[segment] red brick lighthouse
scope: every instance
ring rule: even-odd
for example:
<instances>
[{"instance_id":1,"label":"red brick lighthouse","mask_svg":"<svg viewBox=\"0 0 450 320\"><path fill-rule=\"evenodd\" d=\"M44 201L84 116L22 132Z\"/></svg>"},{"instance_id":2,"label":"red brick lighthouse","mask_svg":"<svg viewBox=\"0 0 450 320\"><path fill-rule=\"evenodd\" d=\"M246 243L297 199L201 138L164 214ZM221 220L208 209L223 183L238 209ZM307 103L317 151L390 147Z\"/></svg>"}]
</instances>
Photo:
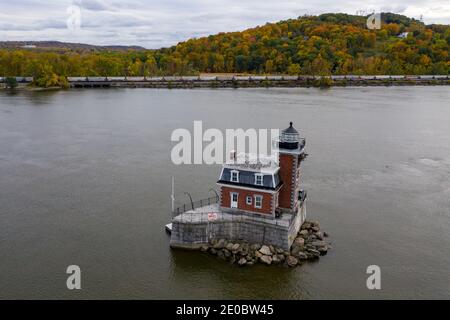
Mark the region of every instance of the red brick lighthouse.
<instances>
[{"instance_id":1,"label":"red brick lighthouse","mask_svg":"<svg viewBox=\"0 0 450 320\"><path fill-rule=\"evenodd\" d=\"M280 136L273 140L273 147L278 153L278 157L264 157L260 155L258 162L254 163L249 162L250 154L231 155L233 162L224 164L218 183L220 190L220 210L232 213L254 214L265 217L278 218L284 213L295 215L300 212L300 223L305 220L305 201L306 193L300 189L300 164L306 155L304 150L305 144L305 139L301 138L291 122L289 127L283 130Z\"/></svg>"},{"instance_id":2,"label":"red brick lighthouse","mask_svg":"<svg viewBox=\"0 0 450 320\"><path fill-rule=\"evenodd\" d=\"M298 131L293 127L293 123L290 121L290 126L282 131L282 133L280 137L274 141L274 146L277 147L279 153L280 179L283 183L279 193L279 209L284 212L289 212L293 213L298 212L300 202L302 202L304 195L300 187L301 173L300 164L306 155L304 151L305 143L305 139L300 138Z\"/></svg>"},{"instance_id":3,"label":"red brick lighthouse","mask_svg":"<svg viewBox=\"0 0 450 320\"><path fill-rule=\"evenodd\" d=\"M291 122L288 128L283 129L279 137L272 140L272 149L276 150L277 154L269 156L231 152L229 161L223 165L217 184L220 189L217 199L217 203L211 203L209 198L207 204L196 208L191 202L192 210L176 210L177 214L172 221L173 227L171 237L171 246L185 247L208 242L212 239L223 239L233 241L246 241L250 243L263 243L289 250L306 218L306 192L301 189L301 177L300 164L306 158L305 147L305 139L301 137Z\"/></svg>"}]
</instances>

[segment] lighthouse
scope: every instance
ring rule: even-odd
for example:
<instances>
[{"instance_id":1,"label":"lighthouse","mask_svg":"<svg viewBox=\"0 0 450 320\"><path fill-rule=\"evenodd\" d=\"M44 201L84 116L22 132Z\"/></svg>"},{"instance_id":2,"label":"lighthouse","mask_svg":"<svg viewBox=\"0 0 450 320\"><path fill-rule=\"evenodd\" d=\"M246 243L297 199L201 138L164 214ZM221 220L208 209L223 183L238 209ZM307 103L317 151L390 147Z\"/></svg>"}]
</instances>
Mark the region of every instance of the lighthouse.
<instances>
[{"instance_id":1,"label":"lighthouse","mask_svg":"<svg viewBox=\"0 0 450 320\"><path fill-rule=\"evenodd\" d=\"M273 139L272 145L277 155L265 158L263 155L259 155L257 164L249 161L250 154L232 154L233 161L224 164L217 184L220 188L220 211L243 214L254 214L275 219L280 217L284 214L296 215L300 213L300 223L305 220L305 202L306 192L301 190L300 175L300 164L305 157L305 139L301 138L298 132L290 121L290 126L282 131L280 136Z\"/></svg>"},{"instance_id":2,"label":"lighthouse","mask_svg":"<svg viewBox=\"0 0 450 320\"><path fill-rule=\"evenodd\" d=\"M263 243L289 250L306 218L306 192L301 189L301 173L300 164L306 158L305 147L305 139L301 137L291 121L289 127L283 130L280 135L272 140L272 148L275 153L269 156L231 152L229 161L223 164L217 183L219 190L217 197L202 200L197 202L201 204L197 208L192 201L190 206L179 207L175 210L176 216L172 219L173 229L171 236L171 246L178 247L194 246L200 243L207 243L213 239L224 239L228 241L244 241L250 243Z\"/></svg>"},{"instance_id":3,"label":"lighthouse","mask_svg":"<svg viewBox=\"0 0 450 320\"><path fill-rule=\"evenodd\" d=\"M293 126L293 122L290 122L289 127L283 130L280 136L274 140L273 146L278 150L278 158L280 170L279 171L280 178L283 184L279 192L278 208L282 212L296 213L299 212L300 204L303 204L305 199L306 193L301 190L301 162L306 158L305 147L306 140L300 137L299 133Z\"/></svg>"}]
</instances>

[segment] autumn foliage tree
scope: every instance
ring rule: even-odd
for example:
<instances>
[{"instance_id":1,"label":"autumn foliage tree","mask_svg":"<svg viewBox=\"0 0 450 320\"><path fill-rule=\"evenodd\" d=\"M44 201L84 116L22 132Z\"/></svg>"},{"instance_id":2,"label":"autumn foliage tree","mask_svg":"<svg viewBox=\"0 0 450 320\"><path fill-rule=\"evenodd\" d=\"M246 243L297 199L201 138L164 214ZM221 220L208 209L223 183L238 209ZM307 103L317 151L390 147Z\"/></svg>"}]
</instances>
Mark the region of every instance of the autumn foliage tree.
<instances>
[{"instance_id":1,"label":"autumn foliage tree","mask_svg":"<svg viewBox=\"0 0 450 320\"><path fill-rule=\"evenodd\" d=\"M60 83L68 76L141 76L164 75L191 75L203 72L225 73L276 74L301 74L322 75L341 74L448 74L450 65L449 55L450 29L449 25L424 25L421 21L390 13L382 13L382 28L378 30L368 30L366 26L367 17L342 14L325 14L318 16L305 16L276 23L270 23L240 32L230 32L184 41L172 47L155 50L105 51L59 50L0 50L0 76L34 76L37 84L48 86ZM403 32L408 32L408 36L404 38L397 36Z\"/></svg>"}]
</instances>

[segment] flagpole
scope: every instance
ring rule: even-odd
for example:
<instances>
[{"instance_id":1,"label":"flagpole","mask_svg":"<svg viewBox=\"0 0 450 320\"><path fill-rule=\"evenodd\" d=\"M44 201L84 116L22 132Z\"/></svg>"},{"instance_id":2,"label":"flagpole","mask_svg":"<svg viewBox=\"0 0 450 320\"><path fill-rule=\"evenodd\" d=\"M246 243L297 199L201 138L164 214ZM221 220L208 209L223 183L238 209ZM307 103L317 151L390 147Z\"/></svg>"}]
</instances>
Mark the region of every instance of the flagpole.
<instances>
[{"instance_id":1,"label":"flagpole","mask_svg":"<svg viewBox=\"0 0 450 320\"><path fill-rule=\"evenodd\" d=\"M171 193L172 191L171 196L171 200L172 212L174 212L174 198L175 200L174 195L174 176L172 176L172 184Z\"/></svg>"}]
</instances>

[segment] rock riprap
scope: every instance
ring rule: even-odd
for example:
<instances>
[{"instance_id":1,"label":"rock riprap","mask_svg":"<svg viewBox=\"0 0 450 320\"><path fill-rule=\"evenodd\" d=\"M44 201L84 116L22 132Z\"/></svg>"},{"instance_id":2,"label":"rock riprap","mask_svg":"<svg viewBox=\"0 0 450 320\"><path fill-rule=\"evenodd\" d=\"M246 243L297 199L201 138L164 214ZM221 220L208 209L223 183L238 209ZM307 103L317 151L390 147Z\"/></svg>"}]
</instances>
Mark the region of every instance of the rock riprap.
<instances>
[{"instance_id":1,"label":"rock riprap","mask_svg":"<svg viewBox=\"0 0 450 320\"><path fill-rule=\"evenodd\" d=\"M265 244L250 244L246 242L228 241L225 239L213 240L209 243L201 246L199 251L212 254L223 260L227 260L240 266L251 266L258 262L267 265L277 265L282 264L289 267L294 267L300 265L307 260L317 259L321 256L326 254L331 248L331 244L323 239L329 237L328 233L320 231L319 223L314 221L306 221L301 227L291 247L289 252L271 245Z\"/></svg>"}]
</instances>

